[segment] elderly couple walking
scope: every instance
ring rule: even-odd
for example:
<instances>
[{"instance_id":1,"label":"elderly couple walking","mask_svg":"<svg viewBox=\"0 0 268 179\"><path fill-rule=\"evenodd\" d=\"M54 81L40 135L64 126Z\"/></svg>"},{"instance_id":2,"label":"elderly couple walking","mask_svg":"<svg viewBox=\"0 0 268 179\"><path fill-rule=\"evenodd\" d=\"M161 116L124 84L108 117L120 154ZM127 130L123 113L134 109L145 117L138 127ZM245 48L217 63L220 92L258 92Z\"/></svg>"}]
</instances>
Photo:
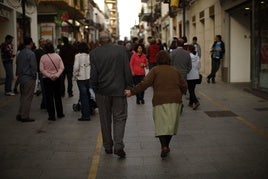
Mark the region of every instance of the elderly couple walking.
<instances>
[{"instance_id":1,"label":"elderly couple walking","mask_svg":"<svg viewBox=\"0 0 268 179\"><path fill-rule=\"evenodd\" d=\"M100 119L103 142L103 146L107 154L116 154L121 158L125 158L126 154L124 150L124 144L123 140L127 116L127 97L137 94L143 91L148 87L153 86L154 93L152 101L153 105L153 115L155 126L155 136L159 138L161 145L161 157L164 158L170 153L169 144L172 136L176 134L180 115L180 108L182 101L182 94L186 92L187 88L187 84L183 77L174 67L170 66L170 57L168 53L164 51L160 51L157 56L158 65L151 70L141 83L133 87L132 76L130 69L129 62L125 46L114 45L110 43L110 35L106 32L100 32L100 38L101 46L95 49L90 52L91 68L91 75L90 80L96 95L96 99L99 110Z\"/></svg>"}]
</instances>

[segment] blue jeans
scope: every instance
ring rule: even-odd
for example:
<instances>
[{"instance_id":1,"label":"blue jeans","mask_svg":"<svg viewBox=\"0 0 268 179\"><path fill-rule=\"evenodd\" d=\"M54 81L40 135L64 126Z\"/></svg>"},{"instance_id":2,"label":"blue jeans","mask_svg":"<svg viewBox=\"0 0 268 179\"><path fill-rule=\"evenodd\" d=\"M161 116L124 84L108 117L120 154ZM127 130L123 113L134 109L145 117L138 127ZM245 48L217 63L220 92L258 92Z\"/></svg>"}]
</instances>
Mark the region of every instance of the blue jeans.
<instances>
[{"instance_id":1,"label":"blue jeans","mask_svg":"<svg viewBox=\"0 0 268 179\"><path fill-rule=\"evenodd\" d=\"M13 74L13 66L12 61L6 61L8 62L3 62L3 64L5 71L6 75L5 82L5 92L8 93L6 92L11 92L12 90L12 82L14 77Z\"/></svg>"},{"instance_id":2,"label":"blue jeans","mask_svg":"<svg viewBox=\"0 0 268 179\"><path fill-rule=\"evenodd\" d=\"M77 83L79 91L81 104L81 108L82 118L87 119L91 118L90 117L91 109L89 100L90 98L90 94L89 89L90 85L89 84L89 80L77 80Z\"/></svg>"}]
</instances>

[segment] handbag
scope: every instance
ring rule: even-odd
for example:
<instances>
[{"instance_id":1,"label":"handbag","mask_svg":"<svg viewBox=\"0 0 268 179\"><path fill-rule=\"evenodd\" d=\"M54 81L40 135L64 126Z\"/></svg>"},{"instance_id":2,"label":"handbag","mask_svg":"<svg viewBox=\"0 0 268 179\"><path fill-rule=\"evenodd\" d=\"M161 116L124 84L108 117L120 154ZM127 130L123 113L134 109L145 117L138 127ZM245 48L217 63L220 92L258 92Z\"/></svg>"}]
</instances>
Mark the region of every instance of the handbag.
<instances>
[{"instance_id":1,"label":"handbag","mask_svg":"<svg viewBox=\"0 0 268 179\"><path fill-rule=\"evenodd\" d=\"M197 82L195 83L200 84L202 83L202 74L199 74L199 79L197 79Z\"/></svg>"}]
</instances>

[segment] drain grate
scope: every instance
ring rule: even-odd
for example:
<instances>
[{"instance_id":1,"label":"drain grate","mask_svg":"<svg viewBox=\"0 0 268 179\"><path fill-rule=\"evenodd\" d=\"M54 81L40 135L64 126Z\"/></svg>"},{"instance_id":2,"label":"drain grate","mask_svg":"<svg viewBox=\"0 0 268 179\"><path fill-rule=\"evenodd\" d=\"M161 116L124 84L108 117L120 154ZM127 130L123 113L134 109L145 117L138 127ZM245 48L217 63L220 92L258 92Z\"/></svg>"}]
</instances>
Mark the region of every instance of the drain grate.
<instances>
[{"instance_id":1,"label":"drain grate","mask_svg":"<svg viewBox=\"0 0 268 179\"><path fill-rule=\"evenodd\" d=\"M268 108L266 107L264 108L254 108L254 110L259 111L268 111Z\"/></svg>"},{"instance_id":2,"label":"drain grate","mask_svg":"<svg viewBox=\"0 0 268 179\"><path fill-rule=\"evenodd\" d=\"M236 114L230 111L203 111L210 117L231 117L238 116Z\"/></svg>"}]
</instances>

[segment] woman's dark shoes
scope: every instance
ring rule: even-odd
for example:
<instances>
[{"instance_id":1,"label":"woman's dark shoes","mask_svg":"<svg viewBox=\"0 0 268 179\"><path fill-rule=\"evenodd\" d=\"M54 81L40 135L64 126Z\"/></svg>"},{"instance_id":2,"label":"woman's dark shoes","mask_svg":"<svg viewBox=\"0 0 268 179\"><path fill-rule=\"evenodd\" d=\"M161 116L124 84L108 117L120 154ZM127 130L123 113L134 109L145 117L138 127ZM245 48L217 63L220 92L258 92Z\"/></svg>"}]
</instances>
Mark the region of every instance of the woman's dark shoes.
<instances>
[{"instance_id":1,"label":"woman's dark shoes","mask_svg":"<svg viewBox=\"0 0 268 179\"><path fill-rule=\"evenodd\" d=\"M201 103L197 102L193 104L193 110L195 110L201 105L199 104Z\"/></svg>"},{"instance_id":2,"label":"woman's dark shoes","mask_svg":"<svg viewBox=\"0 0 268 179\"><path fill-rule=\"evenodd\" d=\"M49 117L48 120L51 121L56 121L55 117Z\"/></svg>"},{"instance_id":3,"label":"woman's dark shoes","mask_svg":"<svg viewBox=\"0 0 268 179\"><path fill-rule=\"evenodd\" d=\"M34 122L35 120L36 119L28 118L22 118L21 115L16 115L16 120L22 122Z\"/></svg>"},{"instance_id":4,"label":"woman's dark shoes","mask_svg":"<svg viewBox=\"0 0 268 179\"><path fill-rule=\"evenodd\" d=\"M21 115L16 115L16 119L17 121L21 121Z\"/></svg>"},{"instance_id":5,"label":"woman's dark shoes","mask_svg":"<svg viewBox=\"0 0 268 179\"><path fill-rule=\"evenodd\" d=\"M119 156L121 158L125 158L126 156L126 154L124 150L122 149L116 149L118 150L114 150L114 154Z\"/></svg>"},{"instance_id":6,"label":"woman's dark shoes","mask_svg":"<svg viewBox=\"0 0 268 179\"><path fill-rule=\"evenodd\" d=\"M81 121L90 121L90 118L82 118L82 117L77 120Z\"/></svg>"},{"instance_id":7,"label":"woman's dark shoes","mask_svg":"<svg viewBox=\"0 0 268 179\"><path fill-rule=\"evenodd\" d=\"M21 118L20 121L23 122L34 122L35 120L36 119L28 118Z\"/></svg>"},{"instance_id":8,"label":"woman's dark shoes","mask_svg":"<svg viewBox=\"0 0 268 179\"><path fill-rule=\"evenodd\" d=\"M167 157L169 152L170 152L170 151L169 147L163 147L161 153L161 158L163 159Z\"/></svg>"}]
</instances>

